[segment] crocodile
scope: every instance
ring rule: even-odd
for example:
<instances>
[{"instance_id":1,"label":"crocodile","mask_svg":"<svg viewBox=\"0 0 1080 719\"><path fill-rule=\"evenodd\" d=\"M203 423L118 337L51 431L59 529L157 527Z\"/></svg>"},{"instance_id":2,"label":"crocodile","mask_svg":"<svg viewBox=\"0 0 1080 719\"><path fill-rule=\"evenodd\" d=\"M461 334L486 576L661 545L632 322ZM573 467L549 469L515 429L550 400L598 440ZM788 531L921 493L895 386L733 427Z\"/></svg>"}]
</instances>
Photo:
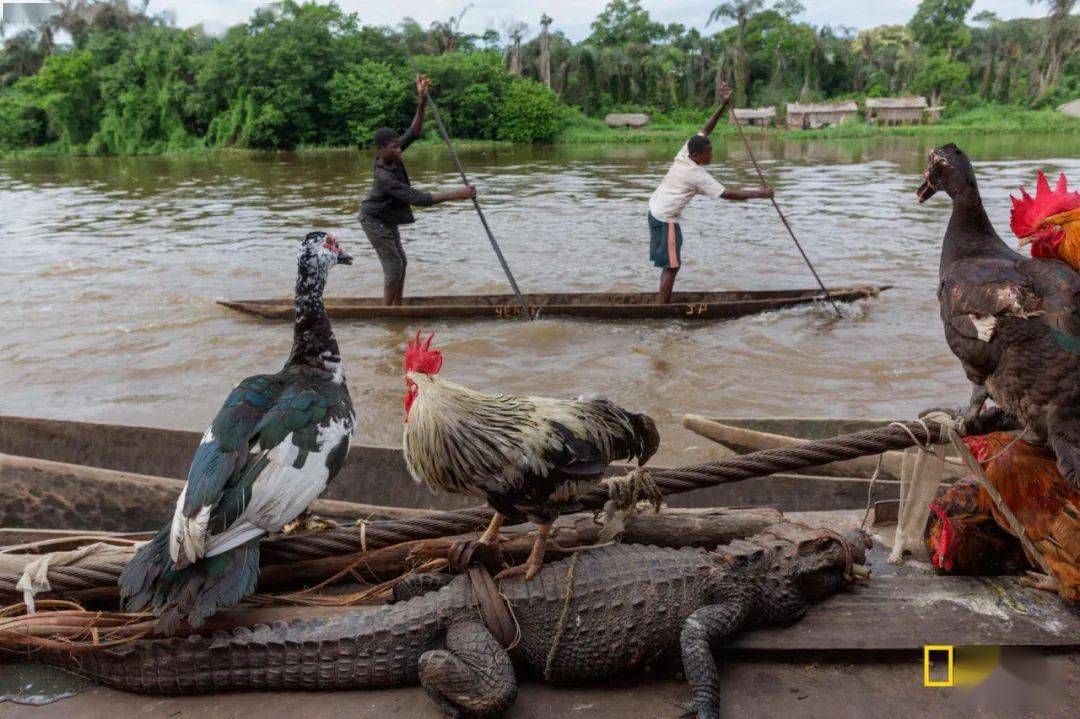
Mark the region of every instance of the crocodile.
<instances>
[{"instance_id":1,"label":"crocodile","mask_svg":"<svg viewBox=\"0 0 1080 719\"><path fill-rule=\"evenodd\" d=\"M617 545L585 551L546 565L532 581L510 577L498 585L520 630L516 644L507 652L485 626L468 576L460 575L441 580L428 576L398 585L399 601L382 607L185 638L149 639L78 655L76 670L115 688L143 693L180 694L243 690L327 690L381 688L420 684L448 717L497 716L513 704L517 690L514 666L529 668L551 682L600 681L679 655L693 695L692 712L700 719L720 716L719 674L712 649L746 628L787 624L799 618L810 604L842 589L865 560L865 536L842 537L832 532L781 522L749 538L710 549Z\"/></svg>"}]
</instances>

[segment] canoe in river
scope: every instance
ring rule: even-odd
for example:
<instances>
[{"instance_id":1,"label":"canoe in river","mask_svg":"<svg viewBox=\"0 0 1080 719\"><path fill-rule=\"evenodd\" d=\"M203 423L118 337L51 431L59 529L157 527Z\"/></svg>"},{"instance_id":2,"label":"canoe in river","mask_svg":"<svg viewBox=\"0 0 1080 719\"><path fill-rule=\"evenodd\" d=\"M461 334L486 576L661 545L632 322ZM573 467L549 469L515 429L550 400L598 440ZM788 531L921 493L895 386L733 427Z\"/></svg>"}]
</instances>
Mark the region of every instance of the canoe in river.
<instances>
[{"instance_id":1,"label":"canoe in river","mask_svg":"<svg viewBox=\"0 0 1080 719\"><path fill-rule=\"evenodd\" d=\"M730 319L772 310L824 301L824 296L820 289L797 289L793 290L686 292L673 292L671 304L656 305L657 293L545 293L523 295L533 318L564 317L607 319L682 319L695 320ZM405 298L403 306L384 306L380 297L331 297L324 299L329 317L338 319L520 318L523 311L513 294L415 296ZM278 299L218 300L223 306L267 319L293 319L293 298ZM830 289L830 296L837 301L848 302L875 297L892 286L868 285Z\"/></svg>"}]
</instances>

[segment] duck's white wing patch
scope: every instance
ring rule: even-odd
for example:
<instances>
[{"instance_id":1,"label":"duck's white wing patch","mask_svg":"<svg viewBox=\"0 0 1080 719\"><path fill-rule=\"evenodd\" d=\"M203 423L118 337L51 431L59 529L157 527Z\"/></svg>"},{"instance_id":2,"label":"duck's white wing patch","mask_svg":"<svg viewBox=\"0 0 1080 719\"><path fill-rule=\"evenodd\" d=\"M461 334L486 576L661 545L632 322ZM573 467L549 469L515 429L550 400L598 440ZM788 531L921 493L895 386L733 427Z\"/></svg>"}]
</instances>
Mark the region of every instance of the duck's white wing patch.
<instances>
[{"instance_id":1,"label":"duck's white wing patch","mask_svg":"<svg viewBox=\"0 0 1080 719\"><path fill-rule=\"evenodd\" d=\"M988 342L992 339L997 322L997 318L993 315L989 314L984 315L972 314L968 314L969 318L975 328L977 337L981 341Z\"/></svg>"},{"instance_id":2,"label":"duck's white wing patch","mask_svg":"<svg viewBox=\"0 0 1080 719\"><path fill-rule=\"evenodd\" d=\"M194 562L204 556L206 551L207 529L211 511L211 506L203 506L195 516L190 518L185 516L183 512L187 487L185 486L178 498L171 524L169 540L169 547L170 557L174 563L185 564Z\"/></svg>"},{"instance_id":3,"label":"duck's white wing patch","mask_svg":"<svg viewBox=\"0 0 1080 719\"><path fill-rule=\"evenodd\" d=\"M327 456L343 439L352 436L353 422L348 419L334 421L318 431L318 451L309 453L301 467L294 466L301 450L293 443L293 434L289 435L279 444L268 452L268 464L254 481L250 500L241 516L222 534L211 537L206 548L206 557L215 556L230 550L262 534L277 532L304 511L325 489L329 479Z\"/></svg>"}]
</instances>

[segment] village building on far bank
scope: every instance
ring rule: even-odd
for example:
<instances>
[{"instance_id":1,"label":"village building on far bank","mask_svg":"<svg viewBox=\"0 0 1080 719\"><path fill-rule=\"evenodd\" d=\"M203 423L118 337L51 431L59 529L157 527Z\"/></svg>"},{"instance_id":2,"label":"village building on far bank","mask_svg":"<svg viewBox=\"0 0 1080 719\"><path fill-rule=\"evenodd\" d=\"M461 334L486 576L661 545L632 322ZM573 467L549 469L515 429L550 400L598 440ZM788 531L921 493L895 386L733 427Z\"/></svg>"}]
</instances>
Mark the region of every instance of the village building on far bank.
<instances>
[{"instance_id":1,"label":"village building on far bank","mask_svg":"<svg viewBox=\"0 0 1080 719\"><path fill-rule=\"evenodd\" d=\"M853 119L858 115L858 105L853 101L844 101L840 102L803 104L799 103L786 103L786 126L790 129L815 129L838 124L846 120Z\"/></svg>"},{"instance_id":2,"label":"village building on far bank","mask_svg":"<svg viewBox=\"0 0 1080 719\"><path fill-rule=\"evenodd\" d=\"M764 127L768 127L774 125L776 114L776 109L773 105L768 107L746 108L736 108L732 110L734 117L744 125L751 125Z\"/></svg>"},{"instance_id":3,"label":"village building on far bank","mask_svg":"<svg viewBox=\"0 0 1080 719\"><path fill-rule=\"evenodd\" d=\"M926 98L921 96L907 96L903 97L869 98L865 101L867 122L884 125L922 124L929 108Z\"/></svg>"}]
</instances>

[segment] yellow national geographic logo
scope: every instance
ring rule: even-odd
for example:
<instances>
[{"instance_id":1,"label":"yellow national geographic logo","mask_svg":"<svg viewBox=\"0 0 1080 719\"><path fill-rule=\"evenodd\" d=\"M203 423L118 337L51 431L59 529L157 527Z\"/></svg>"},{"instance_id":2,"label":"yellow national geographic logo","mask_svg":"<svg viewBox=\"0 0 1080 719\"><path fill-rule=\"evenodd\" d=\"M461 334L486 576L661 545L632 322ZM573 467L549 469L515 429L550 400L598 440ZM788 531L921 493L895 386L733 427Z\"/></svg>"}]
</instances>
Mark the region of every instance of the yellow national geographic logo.
<instances>
[{"instance_id":1,"label":"yellow national geographic logo","mask_svg":"<svg viewBox=\"0 0 1080 719\"><path fill-rule=\"evenodd\" d=\"M924 687L954 687L954 649L952 645L924 645ZM944 667L944 678L942 678L942 671Z\"/></svg>"}]
</instances>

